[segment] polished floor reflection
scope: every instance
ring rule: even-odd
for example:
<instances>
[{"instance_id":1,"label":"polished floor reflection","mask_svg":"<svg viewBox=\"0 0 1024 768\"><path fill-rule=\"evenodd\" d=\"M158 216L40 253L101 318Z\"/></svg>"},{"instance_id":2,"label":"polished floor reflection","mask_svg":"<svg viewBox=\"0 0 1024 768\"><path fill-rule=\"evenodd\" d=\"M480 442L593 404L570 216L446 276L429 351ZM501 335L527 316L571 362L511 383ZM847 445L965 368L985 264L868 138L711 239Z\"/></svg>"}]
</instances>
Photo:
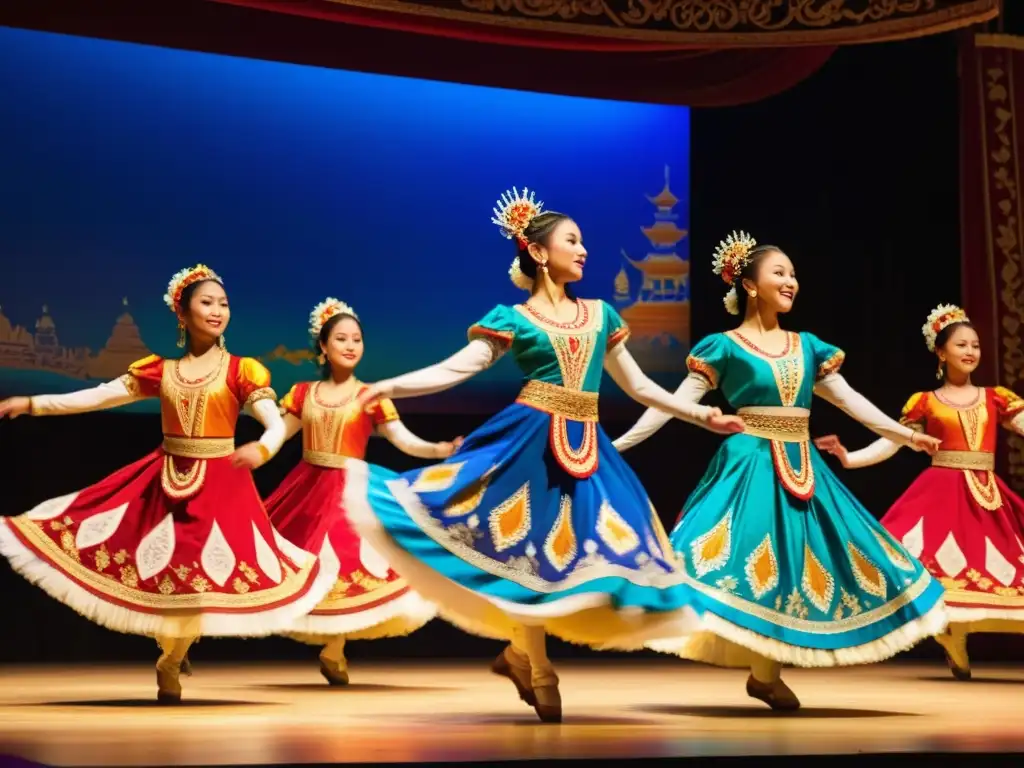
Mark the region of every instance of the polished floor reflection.
<instances>
[{"instance_id":1,"label":"polished floor reflection","mask_svg":"<svg viewBox=\"0 0 1024 768\"><path fill-rule=\"evenodd\" d=\"M775 713L745 696L743 672L708 668L665 659L632 663L614 660L560 665L565 722L555 726L539 724L508 683L488 674L487 663L353 665L351 687L328 688L314 665L229 665L198 662L195 676L185 679L185 704L170 709L155 704L153 671L142 666L0 667L0 752L56 766L244 765L680 756L839 754L863 752L1024 752L1020 702L1024 701L1024 667L978 667L971 683L953 682L944 667L896 664L838 670L787 670L786 679L803 701L804 709L792 714Z\"/></svg>"}]
</instances>

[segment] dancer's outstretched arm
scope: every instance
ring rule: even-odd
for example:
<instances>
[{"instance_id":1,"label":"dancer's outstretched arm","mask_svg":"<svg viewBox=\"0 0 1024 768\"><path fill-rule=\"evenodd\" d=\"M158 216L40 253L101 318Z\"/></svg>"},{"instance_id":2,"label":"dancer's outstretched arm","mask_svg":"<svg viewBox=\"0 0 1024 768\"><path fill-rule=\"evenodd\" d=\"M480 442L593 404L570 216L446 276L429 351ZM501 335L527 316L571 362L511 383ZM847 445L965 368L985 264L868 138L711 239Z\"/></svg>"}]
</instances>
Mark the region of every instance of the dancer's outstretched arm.
<instances>
[{"instance_id":1,"label":"dancer's outstretched arm","mask_svg":"<svg viewBox=\"0 0 1024 768\"><path fill-rule=\"evenodd\" d=\"M501 347L487 340L478 338L471 341L458 352L440 363L390 379L384 380L368 386L360 395L359 402L364 405L381 397L395 399L415 397L437 393L455 386L488 368L501 357L505 350Z\"/></svg>"},{"instance_id":2,"label":"dancer's outstretched arm","mask_svg":"<svg viewBox=\"0 0 1024 768\"><path fill-rule=\"evenodd\" d=\"M743 421L736 416L723 416L720 409L697 404L703 392L694 398L693 393L681 387L674 396L670 394L647 377L623 344L619 344L608 353L605 362L605 368L617 384L636 401L680 419L716 432L729 434L743 431ZM665 415L663 420L667 422L670 416ZM662 421L651 433L662 426Z\"/></svg>"},{"instance_id":3,"label":"dancer's outstretched arm","mask_svg":"<svg viewBox=\"0 0 1024 768\"><path fill-rule=\"evenodd\" d=\"M641 443L653 435L671 420L671 416L663 411L651 406L638 420L633 427L613 442L617 450L623 452ZM676 400L683 400L694 403L699 403L710 387L706 378L702 376L690 374L684 380L677 389L674 396Z\"/></svg>"},{"instance_id":4,"label":"dancer's outstretched arm","mask_svg":"<svg viewBox=\"0 0 1024 768\"><path fill-rule=\"evenodd\" d=\"M872 431L896 444L932 454L940 447L942 441L928 435L921 433L890 418L858 392L852 388L840 373L832 373L825 376L815 384L814 393L836 406Z\"/></svg>"},{"instance_id":5,"label":"dancer's outstretched arm","mask_svg":"<svg viewBox=\"0 0 1024 768\"><path fill-rule=\"evenodd\" d=\"M442 459L452 455L462 442L461 437L449 442L429 442L417 436L408 429L401 420L397 419L383 424L379 427L381 434L400 450L411 456L428 459Z\"/></svg>"},{"instance_id":6,"label":"dancer's outstretched arm","mask_svg":"<svg viewBox=\"0 0 1024 768\"><path fill-rule=\"evenodd\" d=\"M146 398L141 392L128 386L123 376L95 387L61 395L42 395L30 397L14 397L0 402L0 418L5 416L13 418L26 414L38 416L69 415L116 408Z\"/></svg>"}]
</instances>

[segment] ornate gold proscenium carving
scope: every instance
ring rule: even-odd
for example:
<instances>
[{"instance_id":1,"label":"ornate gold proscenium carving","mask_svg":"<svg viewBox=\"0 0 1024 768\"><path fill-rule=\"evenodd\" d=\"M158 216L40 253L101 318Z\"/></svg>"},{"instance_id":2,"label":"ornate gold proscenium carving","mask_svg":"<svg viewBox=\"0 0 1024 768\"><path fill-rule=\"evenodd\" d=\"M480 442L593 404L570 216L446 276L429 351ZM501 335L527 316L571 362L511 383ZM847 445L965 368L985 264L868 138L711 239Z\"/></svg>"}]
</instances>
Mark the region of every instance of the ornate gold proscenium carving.
<instances>
[{"instance_id":1,"label":"ornate gold proscenium carving","mask_svg":"<svg viewBox=\"0 0 1024 768\"><path fill-rule=\"evenodd\" d=\"M637 39L668 42L701 42L707 45L775 45L791 42L838 44L921 36L969 25L997 16L999 0L457 0L328 0L335 3L383 11L577 35Z\"/></svg>"}]
</instances>

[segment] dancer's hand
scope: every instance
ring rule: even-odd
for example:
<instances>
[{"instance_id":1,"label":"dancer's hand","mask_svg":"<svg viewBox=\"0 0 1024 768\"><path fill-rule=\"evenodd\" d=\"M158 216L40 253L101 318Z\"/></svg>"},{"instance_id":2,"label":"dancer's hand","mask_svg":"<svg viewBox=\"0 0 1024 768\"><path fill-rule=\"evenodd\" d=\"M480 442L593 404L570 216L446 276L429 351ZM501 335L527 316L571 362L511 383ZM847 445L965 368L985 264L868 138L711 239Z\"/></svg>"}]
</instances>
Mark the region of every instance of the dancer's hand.
<instances>
[{"instance_id":1,"label":"dancer's hand","mask_svg":"<svg viewBox=\"0 0 1024 768\"><path fill-rule=\"evenodd\" d=\"M246 444L237 448L230 458L232 467L237 468L243 468L251 470L255 469L262 465L268 459L267 450L259 443L255 441Z\"/></svg>"},{"instance_id":2,"label":"dancer's hand","mask_svg":"<svg viewBox=\"0 0 1024 768\"><path fill-rule=\"evenodd\" d=\"M448 442L442 442L438 443L438 458L447 458L455 453L461 446L463 442L463 436L459 436Z\"/></svg>"},{"instance_id":3,"label":"dancer's hand","mask_svg":"<svg viewBox=\"0 0 1024 768\"><path fill-rule=\"evenodd\" d=\"M814 440L815 446L820 450L830 454L836 457L844 468L848 468L848 454L837 435L827 435Z\"/></svg>"},{"instance_id":4,"label":"dancer's hand","mask_svg":"<svg viewBox=\"0 0 1024 768\"><path fill-rule=\"evenodd\" d=\"M913 450L926 453L931 456L934 456L941 446L942 440L923 433L916 432L912 435L910 446Z\"/></svg>"},{"instance_id":5,"label":"dancer's hand","mask_svg":"<svg viewBox=\"0 0 1024 768\"><path fill-rule=\"evenodd\" d=\"M0 419L7 418L13 419L26 414L30 413L31 402L29 397L13 397L0 401Z\"/></svg>"},{"instance_id":6,"label":"dancer's hand","mask_svg":"<svg viewBox=\"0 0 1024 768\"><path fill-rule=\"evenodd\" d=\"M355 400L361 411L364 410L374 402L382 397L382 393L376 384L371 384L364 387Z\"/></svg>"},{"instance_id":7,"label":"dancer's hand","mask_svg":"<svg viewBox=\"0 0 1024 768\"><path fill-rule=\"evenodd\" d=\"M723 415L719 408L712 408L705 422L707 427L712 431L721 434L735 434L742 433L745 427L742 420L739 416L731 415Z\"/></svg>"}]
</instances>

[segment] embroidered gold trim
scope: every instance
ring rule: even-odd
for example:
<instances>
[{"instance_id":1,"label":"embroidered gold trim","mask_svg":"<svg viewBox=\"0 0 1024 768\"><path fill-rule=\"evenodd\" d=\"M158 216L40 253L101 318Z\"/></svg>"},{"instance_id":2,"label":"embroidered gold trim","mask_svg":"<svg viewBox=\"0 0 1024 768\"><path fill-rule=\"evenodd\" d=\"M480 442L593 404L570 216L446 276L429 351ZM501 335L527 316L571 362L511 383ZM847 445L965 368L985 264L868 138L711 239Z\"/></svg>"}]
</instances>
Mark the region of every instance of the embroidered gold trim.
<instances>
[{"instance_id":1,"label":"embroidered gold trim","mask_svg":"<svg viewBox=\"0 0 1024 768\"><path fill-rule=\"evenodd\" d=\"M1001 495L995 480L995 474L991 471L984 472L984 481L979 477L975 470L963 470L969 491L976 502L984 509L991 511L998 510L1002 505Z\"/></svg>"},{"instance_id":2,"label":"embroidered gold trim","mask_svg":"<svg viewBox=\"0 0 1024 768\"><path fill-rule=\"evenodd\" d=\"M586 422L596 422L598 418L598 392L584 392L537 380L530 380L524 386L515 401L554 416L559 416L571 421Z\"/></svg>"},{"instance_id":3,"label":"embroidered gold trim","mask_svg":"<svg viewBox=\"0 0 1024 768\"><path fill-rule=\"evenodd\" d=\"M339 454L324 451L304 450L302 456L303 460L307 463L315 466L327 468L343 468L350 457Z\"/></svg>"},{"instance_id":4,"label":"embroidered gold trim","mask_svg":"<svg viewBox=\"0 0 1024 768\"><path fill-rule=\"evenodd\" d=\"M402 578L387 582L368 591L363 594L352 596L345 595L340 597L334 596L339 592L344 592L351 584L339 578L330 592L315 608L310 614L319 615L348 612L352 609L359 608L371 603L377 602L396 595L398 593L409 589L408 583Z\"/></svg>"},{"instance_id":5,"label":"embroidered gold trim","mask_svg":"<svg viewBox=\"0 0 1024 768\"><path fill-rule=\"evenodd\" d=\"M944 598L947 605L953 607L970 607L978 605L1005 608L1019 608L1024 610L1024 594L1015 595L968 591L954 588L958 585L957 580L946 578L940 578L939 580L947 590ZM957 603L966 604L961 606Z\"/></svg>"},{"instance_id":6,"label":"embroidered gold trim","mask_svg":"<svg viewBox=\"0 0 1024 768\"><path fill-rule=\"evenodd\" d=\"M193 438L165 435L163 439L163 451L169 455L182 458L199 459L223 458L231 455L235 449L234 438Z\"/></svg>"},{"instance_id":7,"label":"embroidered gold trim","mask_svg":"<svg viewBox=\"0 0 1024 768\"><path fill-rule=\"evenodd\" d=\"M619 344L629 339L631 335L631 331L627 326L623 326L616 331L609 335L606 346L606 350L610 351Z\"/></svg>"},{"instance_id":8,"label":"embroidered gold trim","mask_svg":"<svg viewBox=\"0 0 1024 768\"><path fill-rule=\"evenodd\" d=\"M201 459L192 461L188 468L183 472L178 469L175 463L175 458L171 455L164 455L161 473L161 487L168 497L177 501L183 501L195 495L202 487L205 480L207 468L207 462Z\"/></svg>"},{"instance_id":9,"label":"embroidered gold trim","mask_svg":"<svg viewBox=\"0 0 1024 768\"><path fill-rule=\"evenodd\" d=\"M250 407L255 403L261 400L268 399L276 401L277 397L276 392L270 387L263 387L257 389L250 393L245 402L245 406Z\"/></svg>"},{"instance_id":10,"label":"embroidered gold trim","mask_svg":"<svg viewBox=\"0 0 1024 768\"><path fill-rule=\"evenodd\" d=\"M995 453L972 451L938 451L932 458L932 466L945 468L994 472L995 466Z\"/></svg>"},{"instance_id":11,"label":"embroidered gold trim","mask_svg":"<svg viewBox=\"0 0 1024 768\"><path fill-rule=\"evenodd\" d=\"M718 385L718 374L712 365L700 358L689 355L686 360L687 372L701 376L707 380L712 389L716 389Z\"/></svg>"},{"instance_id":12,"label":"embroidered gold trim","mask_svg":"<svg viewBox=\"0 0 1024 768\"><path fill-rule=\"evenodd\" d=\"M599 563L582 570L575 570L559 581L550 581L541 577L534 572L519 568L512 561L502 562L476 550L459 538L447 527L435 518L423 507L414 494L409 493L411 488L406 480L386 481L396 499L410 519L437 544L471 565L493 575L503 578L528 589L547 594L571 589L600 579L612 577L621 578L634 585L643 586L665 587L681 583L687 579L686 573L678 570L655 573L612 563Z\"/></svg>"},{"instance_id":13,"label":"embroidered gold trim","mask_svg":"<svg viewBox=\"0 0 1024 768\"><path fill-rule=\"evenodd\" d=\"M685 582L704 594L725 605L781 627L809 633L826 635L843 633L858 630L883 620L914 601L924 592L932 578L930 574L924 572L919 579L892 600L868 611L855 614L840 619L824 620L810 620L788 615L743 598L728 591L701 582L687 573L684 579Z\"/></svg>"},{"instance_id":14,"label":"embroidered gold trim","mask_svg":"<svg viewBox=\"0 0 1024 768\"><path fill-rule=\"evenodd\" d=\"M96 594L123 602L136 609L151 612L160 612L176 610L238 610L271 606L294 597L307 584L311 572L320 562L313 557L297 572L287 567L282 568L284 576L280 584L261 590L251 590L246 594L224 593L209 591L166 595L146 592L132 588L139 583L133 567L127 566L133 575L117 581L108 575L97 573L81 563L76 549L73 555L61 549L59 545L47 536L35 522L17 517L8 519L9 524L16 527L47 566L66 574Z\"/></svg>"},{"instance_id":15,"label":"embroidered gold trim","mask_svg":"<svg viewBox=\"0 0 1024 768\"><path fill-rule=\"evenodd\" d=\"M805 441L800 443L800 461L801 467L799 473L794 469L786 449L786 443L773 439L770 444L773 461L777 476L785 489L794 496L805 501L810 499L814 495L815 477L811 462L810 443Z\"/></svg>"},{"instance_id":16,"label":"embroidered gold trim","mask_svg":"<svg viewBox=\"0 0 1024 768\"><path fill-rule=\"evenodd\" d=\"M833 355L820 365L817 371L816 380L820 381L827 376L840 370L845 360L845 353L841 350L837 350Z\"/></svg>"},{"instance_id":17,"label":"embroidered gold trim","mask_svg":"<svg viewBox=\"0 0 1024 768\"><path fill-rule=\"evenodd\" d=\"M810 411L806 409L788 407L745 407L738 409L738 414L743 420L745 427L744 432L753 436L781 442L807 442L810 438L809 427Z\"/></svg>"},{"instance_id":18,"label":"embroidered gold trim","mask_svg":"<svg viewBox=\"0 0 1024 768\"><path fill-rule=\"evenodd\" d=\"M596 470L599 462L597 432L597 423L590 421L584 422L582 440L579 448L574 448L570 443L567 432L568 426L567 419L559 415L552 415L550 420L549 435L549 444L558 463L568 473L578 479L583 479L593 474Z\"/></svg>"}]
</instances>

